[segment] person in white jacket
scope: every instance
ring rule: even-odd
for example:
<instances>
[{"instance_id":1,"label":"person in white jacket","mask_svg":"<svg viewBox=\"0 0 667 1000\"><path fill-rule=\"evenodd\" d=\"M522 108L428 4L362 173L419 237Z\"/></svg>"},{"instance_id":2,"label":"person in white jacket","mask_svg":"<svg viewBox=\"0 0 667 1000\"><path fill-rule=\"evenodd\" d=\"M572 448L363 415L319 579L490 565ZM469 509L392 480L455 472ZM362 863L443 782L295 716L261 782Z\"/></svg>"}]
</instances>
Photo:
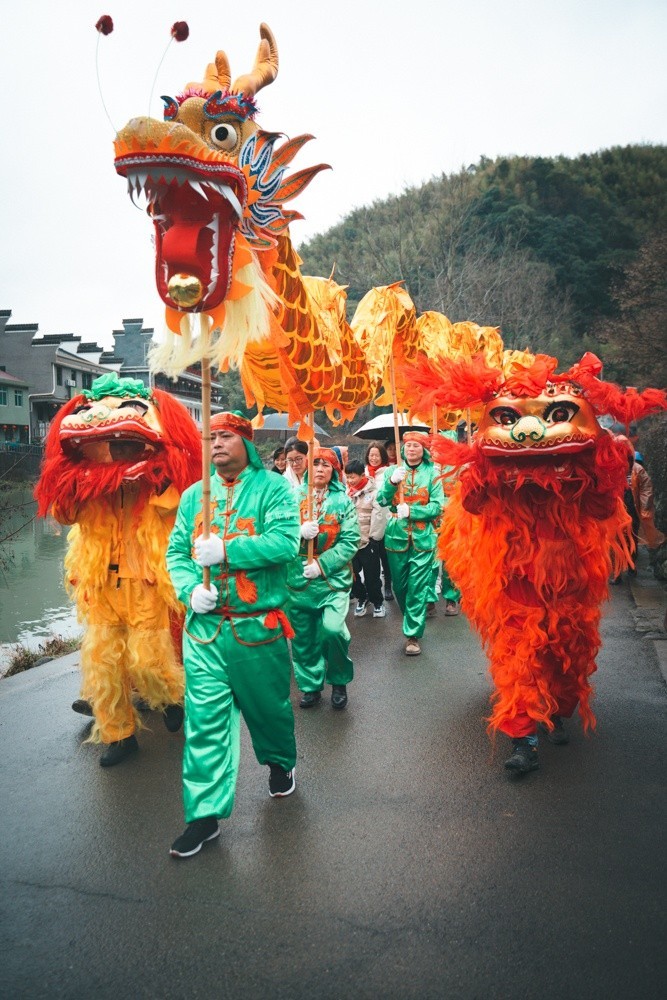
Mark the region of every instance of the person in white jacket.
<instances>
[{"instance_id":1,"label":"person in white jacket","mask_svg":"<svg viewBox=\"0 0 667 1000\"><path fill-rule=\"evenodd\" d=\"M381 568L379 546L386 527L386 514L375 499L376 491L375 481L366 475L363 463L357 460L351 460L345 467L348 494L356 509L361 535L360 546L353 560L354 579L351 591L357 602L354 612L355 617L363 617L367 614L369 599L373 606L373 618L382 618L386 616L380 573Z\"/></svg>"}]
</instances>

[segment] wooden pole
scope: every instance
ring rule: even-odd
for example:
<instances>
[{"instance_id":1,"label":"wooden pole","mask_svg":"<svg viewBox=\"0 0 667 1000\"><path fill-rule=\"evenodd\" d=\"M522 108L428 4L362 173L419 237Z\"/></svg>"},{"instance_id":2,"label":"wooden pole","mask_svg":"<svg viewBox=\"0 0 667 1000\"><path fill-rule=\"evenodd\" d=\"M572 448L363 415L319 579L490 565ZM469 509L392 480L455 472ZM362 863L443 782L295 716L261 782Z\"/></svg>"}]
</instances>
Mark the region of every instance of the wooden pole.
<instances>
[{"instance_id":1,"label":"wooden pole","mask_svg":"<svg viewBox=\"0 0 667 1000\"><path fill-rule=\"evenodd\" d=\"M210 538L211 518L210 490L211 470L211 379L210 360L208 356L209 336L208 317L202 314L200 318L200 341L202 348L202 358L201 362L202 384L201 396L202 402L202 538ZM210 567L203 567L203 585L210 591L211 577Z\"/></svg>"},{"instance_id":2,"label":"wooden pole","mask_svg":"<svg viewBox=\"0 0 667 1000\"><path fill-rule=\"evenodd\" d=\"M467 441L468 445L472 445L472 433L471 424L472 420L471 413L471 409L467 407L466 413L467 435Z\"/></svg>"},{"instance_id":3,"label":"wooden pole","mask_svg":"<svg viewBox=\"0 0 667 1000\"><path fill-rule=\"evenodd\" d=\"M307 490L307 512L308 520L312 520L314 511L314 488L313 484L314 462L314 412L311 412L305 416L305 421L311 432L308 444L308 452L307 475L308 479ZM307 564L313 563L314 558L314 539L309 539L307 546Z\"/></svg>"},{"instance_id":4,"label":"wooden pole","mask_svg":"<svg viewBox=\"0 0 667 1000\"><path fill-rule=\"evenodd\" d=\"M398 418L398 409L393 353L392 353L389 360L390 376L390 385L392 400L394 429L394 433L396 452L396 466L400 464L401 457L400 444L400 436ZM398 484L397 495L397 503L403 503L403 483Z\"/></svg>"}]
</instances>

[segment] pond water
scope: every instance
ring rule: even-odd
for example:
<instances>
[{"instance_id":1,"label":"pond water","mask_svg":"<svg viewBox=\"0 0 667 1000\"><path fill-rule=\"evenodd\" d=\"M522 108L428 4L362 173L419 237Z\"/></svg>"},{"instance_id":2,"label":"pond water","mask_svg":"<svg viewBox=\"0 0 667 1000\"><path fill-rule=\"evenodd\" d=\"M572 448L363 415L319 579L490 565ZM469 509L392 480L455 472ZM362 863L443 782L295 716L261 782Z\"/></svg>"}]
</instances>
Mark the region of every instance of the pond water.
<instances>
[{"instance_id":1,"label":"pond water","mask_svg":"<svg viewBox=\"0 0 667 1000\"><path fill-rule=\"evenodd\" d=\"M36 651L44 641L54 636L73 638L81 633L73 607L68 598L63 583L63 565L68 529L60 526L51 517L44 520L36 517L36 505L32 499L32 487L17 486L0 491L0 675L7 668L14 644L18 643Z\"/></svg>"}]
</instances>

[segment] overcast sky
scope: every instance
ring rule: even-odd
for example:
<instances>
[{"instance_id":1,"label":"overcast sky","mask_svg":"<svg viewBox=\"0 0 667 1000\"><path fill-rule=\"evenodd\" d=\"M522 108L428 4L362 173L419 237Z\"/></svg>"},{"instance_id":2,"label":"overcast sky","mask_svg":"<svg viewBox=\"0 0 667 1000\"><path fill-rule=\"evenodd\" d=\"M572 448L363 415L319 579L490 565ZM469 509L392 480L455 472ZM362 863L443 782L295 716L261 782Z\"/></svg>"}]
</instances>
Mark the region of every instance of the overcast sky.
<instances>
[{"instance_id":1,"label":"overcast sky","mask_svg":"<svg viewBox=\"0 0 667 1000\"><path fill-rule=\"evenodd\" d=\"M131 202L113 166L113 132L99 98L95 71L96 19L105 12L114 17L115 31L99 43L99 70L105 102L116 129L133 116L148 114L151 87L175 19L189 22L190 39L172 44L159 71L150 110L154 117L162 118L161 94L176 95L190 80L199 80L218 47L228 52L233 78L252 68L262 19L273 28L280 54L279 78L259 94L260 124L268 130L317 136L299 153L294 169L325 161L334 169L318 176L293 206L307 217L292 228L296 243L333 225L354 208L477 161L483 155L575 155L615 145L667 142L667 4L662 0L442 0L339 0L330 3L296 0L221 3L214 0L106 0L98 6L88 0L24 0L3 6L0 58L3 96L1 309L12 309L12 322L38 322L42 333L72 332L107 345L123 317L143 317L146 325L163 330L163 309L154 286L150 221Z\"/></svg>"}]
</instances>

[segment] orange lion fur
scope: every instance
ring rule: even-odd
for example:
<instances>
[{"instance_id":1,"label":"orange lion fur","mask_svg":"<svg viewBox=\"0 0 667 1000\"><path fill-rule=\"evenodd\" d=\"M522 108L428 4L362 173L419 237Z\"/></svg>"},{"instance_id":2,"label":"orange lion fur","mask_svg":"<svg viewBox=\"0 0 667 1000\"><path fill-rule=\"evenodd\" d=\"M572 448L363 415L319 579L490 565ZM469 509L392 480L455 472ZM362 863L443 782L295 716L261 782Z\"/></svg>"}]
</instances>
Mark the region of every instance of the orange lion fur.
<instances>
[{"instance_id":1,"label":"orange lion fur","mask_svg":"<svg viewBox=\"0 0 667 1000\"><path fill-rule=\"evenodd\" d=\"M489 727L515 737L529 735L538 721L552 727L551 715L571 716L578 705L585 729L596 724L590 705L591 679L601 642L599 632L600 604L608 595L608 579L627 565L630 557L630 519L621 501L627 460L610 434L602 437L594 455L579 459L566 483L546 468L524 469L520 482L507 480L491 462L470 448L474 461L463 470L445 509L438 550L462 595L463 610L480 635L489 656L494 689Z\"/></svg>"}]
</instances>

